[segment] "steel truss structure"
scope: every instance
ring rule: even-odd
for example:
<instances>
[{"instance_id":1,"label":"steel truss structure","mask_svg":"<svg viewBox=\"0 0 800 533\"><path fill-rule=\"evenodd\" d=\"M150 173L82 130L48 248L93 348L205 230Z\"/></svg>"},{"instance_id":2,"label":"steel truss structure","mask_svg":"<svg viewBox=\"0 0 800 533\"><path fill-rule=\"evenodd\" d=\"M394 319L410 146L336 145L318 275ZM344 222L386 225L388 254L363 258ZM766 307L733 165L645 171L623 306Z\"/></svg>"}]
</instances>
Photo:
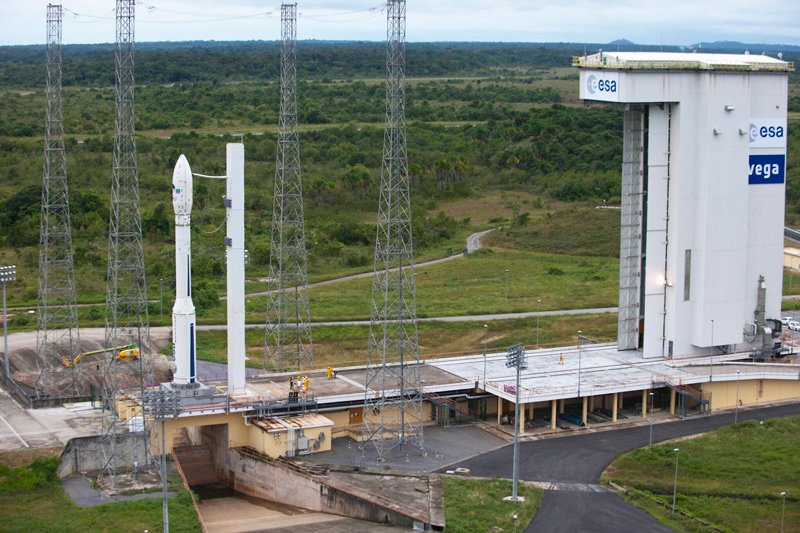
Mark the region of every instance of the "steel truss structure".
<instances>
[{"instance_id":1,"label":"steel truss structure","mask_svg":"<svg viewBox=\"0 0 800 533\"><path fill-rule=\"evenodd\" d=\"M307 269L307 255L305 235L299 140L297 129L296 68L296 36L297 4L282 4L281 9L281 88L280 117L275 176L269 276L269 287L266 322L265 347L265 367L274 370L310 370L313 364L313 354Z\"/></svg>"},{"instance_id":2,"label":"steel truss structure","mask_svg":"<svg viewBox=\"0 0 800 533\"><path fill-rule=\"evenodd\" d=\"M37 320L37 361L38 373L36 388L38 394L59 397L75 397L87 393L82 390L78 364L65 369L61 358L73 359L80 351L80 343L70 218L68 184L64 142L62 102L62 6L50 4L47 8L47 47L46 60L47 74L44 155L41 212Z\"/></svg>"},{"instance_id":3,"label":"steel truss structure","mask_svg":"<svg viewBox=\"0 0 800 533\"><path fill-rule=\"evenodd\" d=\"M140 409L135 414L121 413L123 405L119 398L137 393L152 382L148 312L137 165L134 123L134 50L135 0L116 0L116 113L109 231L105 342L105 348L132 343L139 347L140 355L136 361L120 362L113 352L106 352L103 381L103 394L104 408L108 410L103 422L105 470L113 479L118 469L128 467L134 457L149 457L144 416ZM130 430L141 432L142 439L120 439L116 437ZM137 453L130 447L145 447Z\"/></svg>"},{"instance_id":4,"label":"steel truss structure","mask_svg":"<svg viewBox=\"0 0 800 533\"><path fill-rule=\"evenodd\" d=\"M371 441L377 449L379 462L392 450L410 444L424 452L421 376L420 372L411 212L405 120L405 68L406 0L387 0L387 40L386 111L378 222L375 248L371 314L362 434L362 446Z\"/></svg>"},{"instance_id":5,"label":"steel truss structure","mask_svg":"<svg viewBox=\"0 0 800 533\"><path fill-rule=\"evenodd\" d=\"M619 313L618 320L618 349L623 350L635 350L640 347L639 324L642 313L640 307L641 297L642 242L643 228L644 184L645 114L643 106L631 105L624 111L624 129L622 173L620 257Z\"/></svg>"}]
</instances>

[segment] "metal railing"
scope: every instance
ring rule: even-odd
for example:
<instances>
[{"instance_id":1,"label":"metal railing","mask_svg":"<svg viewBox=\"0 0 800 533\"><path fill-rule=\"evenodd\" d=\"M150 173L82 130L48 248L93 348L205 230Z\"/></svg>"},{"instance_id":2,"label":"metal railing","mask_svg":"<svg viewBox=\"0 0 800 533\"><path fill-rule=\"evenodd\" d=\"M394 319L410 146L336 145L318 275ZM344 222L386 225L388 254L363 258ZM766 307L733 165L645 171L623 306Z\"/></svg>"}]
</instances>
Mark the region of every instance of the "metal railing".
<instances>
[{"instance_id":1,"label":"metal railing","mask_svg":"<svg viewBox=\"0 0 800 533\"><path fill-rule=\"evenodd\" d=\"M795 71L795 64L791 61L783 61L782 64L766 63L722 64L704 62L700 60L688 61L629 60L619 60L613 56L602 56L602 58L593 56L573 56L571 65L577 67L618 69L629 70L720 70L729 71L767 71L790 72Z\"/></svg>"}]
</instances>

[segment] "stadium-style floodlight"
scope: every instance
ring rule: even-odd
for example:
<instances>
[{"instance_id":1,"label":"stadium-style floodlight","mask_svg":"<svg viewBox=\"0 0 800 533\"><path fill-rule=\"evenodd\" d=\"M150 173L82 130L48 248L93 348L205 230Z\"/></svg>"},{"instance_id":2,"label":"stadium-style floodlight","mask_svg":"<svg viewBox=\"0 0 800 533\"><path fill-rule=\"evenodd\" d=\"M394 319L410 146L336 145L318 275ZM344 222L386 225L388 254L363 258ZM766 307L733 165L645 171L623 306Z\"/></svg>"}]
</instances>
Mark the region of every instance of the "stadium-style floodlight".
<instances>
[{"instance_id":1,"label":"stadium-style floodlight","mask_svg":"<svg viewBox=\"0 0 800 533\"><path fill-rule=\"evenodd\" d=\"M162 488L163 528L164 533L169 533L167 482L166 453L165 446L165 423L166 419L173 419L178 417L180 410L180 395L179 391L167 390L160 390L142 391L142 403L146 412L152 416L157 420L161 420L161 445L162 451L161 466Z\"/></svg>"},{"instance_id":2,"label":"stadium-style floodlight","mask_svg":"<svg viewBox=\"0 0 800 533\"><path fill-rule=\"evenodd\" d=\"M16 268L15 264L10 266L0 266L0 285L2 285L3 324L4 348L4 373L6 378L10 378L7 333L7 319L6 296L6 284L12 282L16 281Z\"/></svg>"},{"instance_id":3,"label":"stadium-style floodlight","mask_svg":"<svg viewBox=\"0 0 800 533\"><path fill-rule=\"evenodd\" d=\"M515 390L516 398L515 406L514 435L513 481L511 501L519 501L523 499L518 496L519 460L519 422L520 386L520 371L527 369L527 361L524 347L521 343L508 347L506 365L509 368L516 368L516 386Z\"/></svg>"}]
</instances>

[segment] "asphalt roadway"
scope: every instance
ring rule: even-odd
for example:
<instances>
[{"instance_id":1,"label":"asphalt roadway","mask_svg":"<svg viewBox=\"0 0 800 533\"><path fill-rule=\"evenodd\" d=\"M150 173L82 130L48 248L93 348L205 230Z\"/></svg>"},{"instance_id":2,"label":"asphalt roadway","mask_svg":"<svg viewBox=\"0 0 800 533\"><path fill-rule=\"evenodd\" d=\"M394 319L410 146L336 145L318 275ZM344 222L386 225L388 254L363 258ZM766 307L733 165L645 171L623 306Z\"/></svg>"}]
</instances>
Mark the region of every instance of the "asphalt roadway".
<instances>
[{"instance_id":1,"label":"asphalt roadway","mask_svg":"<svg viewBox=\"0 0 800 533\"><path fill-rule=\"evenodd\" d=\"M629 428L594 431L590 429L574 435L522 442L520 446L520 480L551 483L546 490L541 506L536 516L526 529L525 533L540 532L554 533L563 532L626 533L673 531L659 524L648 514L626 503L618 496L599 484L599 477L609 463L622 453L648 444L650 427L647 423ZM685 436L707 432L732 423L734 416L733 411L653 425L653 442L661 442ZM513 444L447 467L469 467L473 476L512 478ZM775 418L800 414L800 402L761 408L739 409L739 421Z\"/></svg>"}]
</instances>

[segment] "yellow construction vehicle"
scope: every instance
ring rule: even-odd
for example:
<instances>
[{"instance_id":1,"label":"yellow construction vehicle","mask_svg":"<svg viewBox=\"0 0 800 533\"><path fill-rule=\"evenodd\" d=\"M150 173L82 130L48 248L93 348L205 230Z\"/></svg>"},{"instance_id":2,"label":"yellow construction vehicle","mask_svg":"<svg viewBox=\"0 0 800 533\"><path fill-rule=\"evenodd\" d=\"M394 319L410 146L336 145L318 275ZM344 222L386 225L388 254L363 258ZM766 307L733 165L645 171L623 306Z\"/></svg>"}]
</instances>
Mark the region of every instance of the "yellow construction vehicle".
<instances>
[{"instance_id":1,"label":"yellow construction vehicle","mask_svg":"<svg viewBox=\"0 0 800 533\"><path fill-rule=\"evenodd\" d=\"M64 366L71 367L84 357L97 354L112 352L117 352L116 357L122 361L130 361L138 359L140 351L136 344L129 344L110 348L91 351L81 353L74 357L65 356L62 358Z\"/></svg>"}]
</instances>

